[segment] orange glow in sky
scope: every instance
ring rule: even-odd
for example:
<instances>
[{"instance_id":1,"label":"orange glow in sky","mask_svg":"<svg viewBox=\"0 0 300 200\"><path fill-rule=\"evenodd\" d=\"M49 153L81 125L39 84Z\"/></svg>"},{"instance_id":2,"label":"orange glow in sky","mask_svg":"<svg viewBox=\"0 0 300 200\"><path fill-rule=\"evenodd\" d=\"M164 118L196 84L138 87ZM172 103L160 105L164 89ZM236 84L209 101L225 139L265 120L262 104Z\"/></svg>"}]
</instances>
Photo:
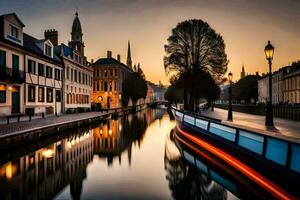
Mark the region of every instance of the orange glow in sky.
<instances>
[{"instance_id":1,"label":"orange glow in sky","mask_svg":"<svg viewBox=\"0 0 300 200\"><path fill-rule=\"evenodd\" d=\"M106 50L112 50L114 57L121 53L121 60L126 63L127 41L131 41L133 63L140 63L148 79L154 82L162 81L165 85L168 81L163 67L164 45L173 28L180 21L193 18L197 18L206 21L218 32L223 35L226 45L226 49L230 62L228 71L232 71L234 81L239 79L242 66L244 63L246 73L264 72L268 70L263 49L269 39L274 46L275 50L273 70L287 65L291 62L300 58L300 27L298 22L300 17L300 1L288 0L256 0L252 1L246 0L233 0L229 1L217 0L210 1L202 0L151 0L147 1L141 0L96 0L92 1L84 0L65 1L55 0L51 1L29 0L25 1L15 0L0 0L0 13L16 12L26 26L24 31L41 39L45 29L54 28L59 31L59 42L67 43L70 38L71 27L75 11L77 7L83 30L83 37L86 47L85 51L88 58L94 60L100 57L106 57Z\"/></svg>"}]
</instances>

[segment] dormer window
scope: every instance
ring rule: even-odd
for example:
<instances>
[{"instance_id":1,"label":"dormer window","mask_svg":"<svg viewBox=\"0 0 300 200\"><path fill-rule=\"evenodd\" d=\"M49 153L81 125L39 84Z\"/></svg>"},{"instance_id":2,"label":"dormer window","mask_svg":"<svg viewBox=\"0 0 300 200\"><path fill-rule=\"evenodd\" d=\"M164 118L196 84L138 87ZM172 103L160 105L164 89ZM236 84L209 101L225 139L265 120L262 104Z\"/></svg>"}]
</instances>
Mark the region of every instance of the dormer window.
<instances>
[{"instance_id":1,"label":"dormer window","mask_svg":"<svg viewBox=\"0 0 300 200\"><path fill-rule=\"evenodd\" d=\"M19 29L11 25L11 36L15 38L15 39L19 39Z\"/></svg>"},{"instance_id":2,"label":"dormer window","mask_svg":"<svg viewBox=\"0 0 300 200\"><path fill-rule=\"evenodd\" d=\"M45 53L46 55L51 57L52 55L52 47L46 44L45 47Z\"/></svg>"}]
</instances>

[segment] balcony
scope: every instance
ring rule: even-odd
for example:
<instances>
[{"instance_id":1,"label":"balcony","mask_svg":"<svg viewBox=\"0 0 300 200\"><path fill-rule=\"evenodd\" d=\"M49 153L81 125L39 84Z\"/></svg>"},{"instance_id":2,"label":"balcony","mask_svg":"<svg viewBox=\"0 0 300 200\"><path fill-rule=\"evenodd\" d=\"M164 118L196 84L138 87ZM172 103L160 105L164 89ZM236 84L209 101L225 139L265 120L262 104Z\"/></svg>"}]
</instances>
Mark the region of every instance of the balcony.
<instances>
[{"instance_id":1,"label":"balcony","mask_svg":"<svg viewBox=\"0 0 300 200\"><path fill-rule=\"evenodd\" d=\"M0 81L5 81L13 83L24 83L25 81L25 72L21 70L18 70L6 67L7 68L4 68L0 67Z\"/></svg>"}]
</instances>

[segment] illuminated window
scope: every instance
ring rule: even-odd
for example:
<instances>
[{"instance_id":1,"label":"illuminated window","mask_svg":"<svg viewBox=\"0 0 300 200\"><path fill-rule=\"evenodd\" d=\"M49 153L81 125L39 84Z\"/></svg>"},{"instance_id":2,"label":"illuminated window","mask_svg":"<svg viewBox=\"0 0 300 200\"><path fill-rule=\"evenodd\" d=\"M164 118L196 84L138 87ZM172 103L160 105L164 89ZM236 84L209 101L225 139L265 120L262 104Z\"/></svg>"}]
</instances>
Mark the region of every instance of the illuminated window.
<instances>
[{"instance_id":1,"label":"illuminated window","mask_svg":"<svg viewBox=\"0 0 300 200\"><path fill-rule=\"evenodd\" d=\"M31 85L29 85L28 88L28 102L35 102L35 86Z\"/></svg>"},{"instance_id":2,"label":"illuminated window","mask_svg":"<svg viewBox=\"0 0 300 200\"><path fill-rule=\"evenodd\" d=\"M0 103L5 103L6 101L6 85L0 85Z\"/></svg>"},{"instance_id":3,"label":"illuminated window","mask_svg":"<svg viewBox=\"0 0 300 200\"><path fill-rule=\"evenodd\" d=\"M53 89L51 88L47 88L47 102L52 103L53 101Z\"/></svg>"},{"instance_id":4,"label":"illuminated window","mask_svg":"<svg viewBox=\"0 0 300 200\"><path fill-rule=\"evenodd\" d=\"M44 87L39 87L38 90L38 101L40 102L44 102Z\"/></svg>"}]
</instances>

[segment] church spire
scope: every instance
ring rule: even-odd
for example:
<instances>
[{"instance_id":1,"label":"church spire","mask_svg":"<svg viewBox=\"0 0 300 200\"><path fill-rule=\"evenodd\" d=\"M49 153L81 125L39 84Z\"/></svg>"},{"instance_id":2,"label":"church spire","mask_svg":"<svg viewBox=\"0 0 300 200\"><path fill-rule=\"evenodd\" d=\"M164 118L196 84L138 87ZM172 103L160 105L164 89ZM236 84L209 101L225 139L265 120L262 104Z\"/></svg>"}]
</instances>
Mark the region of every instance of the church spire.
<instances>
[{"instance_id":1,"label":"church spire","mask_svg":"<svg viewBox=\"0 0 300 200\"><path fill-rule=\"evenodd\" d=\"M128 67L132 69L132 63L131 54L130 41L128 41L128 45L127 58L127 63L126 63Z\"/></svg>"},{"instance_id":2,"label":"church spire","mask_svg":"<svg viewBox=\"0 0 300 200\"><path fill-rule=\"evenodd\" d=\"M244 67L244 63L242 66L241 79L242 79L246 76Z\"/></svg>"}]
</instances>

